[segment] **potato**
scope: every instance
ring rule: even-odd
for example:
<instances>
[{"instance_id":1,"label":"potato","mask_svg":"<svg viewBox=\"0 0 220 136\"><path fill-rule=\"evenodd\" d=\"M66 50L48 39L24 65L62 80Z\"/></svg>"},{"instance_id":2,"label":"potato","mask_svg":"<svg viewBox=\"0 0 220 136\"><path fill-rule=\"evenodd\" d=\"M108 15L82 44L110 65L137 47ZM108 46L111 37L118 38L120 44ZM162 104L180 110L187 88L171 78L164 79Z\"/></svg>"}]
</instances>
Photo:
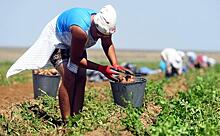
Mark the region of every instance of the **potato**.
<instances>
[{"instance_id":1,"label":"potato","mask_svg":"<svg viewBox=\"0 0 220 136\"><path fill-rule=\"evenodd\" d=\"M127 75L123 76L124 75L119 75L118 78L119 82L122 83L131 83L135 82L134 76Z\"/></svg>"},{"instance_id":2,"label":"potato","mask_svg":"<svg viewBox=\"0 0 220 136\"><path fill-rule=\"evenodd\" d=\"M53 69L49 69L49 71L50 71L52 75L57 75L58 73L58 72L54 67Z\"/></svg>"},{"instance_id":3,"label":"potato","mask_svg":"<svg viewBox=\"0 0 220 136\"><path fill-rule=\"evenodd\" d=\"M33 70L34 75L35 74L42 75L54 76L52 75L58 75L58 71L54 68L50 69L41 69Z\"/></svg>"}]
</instances>

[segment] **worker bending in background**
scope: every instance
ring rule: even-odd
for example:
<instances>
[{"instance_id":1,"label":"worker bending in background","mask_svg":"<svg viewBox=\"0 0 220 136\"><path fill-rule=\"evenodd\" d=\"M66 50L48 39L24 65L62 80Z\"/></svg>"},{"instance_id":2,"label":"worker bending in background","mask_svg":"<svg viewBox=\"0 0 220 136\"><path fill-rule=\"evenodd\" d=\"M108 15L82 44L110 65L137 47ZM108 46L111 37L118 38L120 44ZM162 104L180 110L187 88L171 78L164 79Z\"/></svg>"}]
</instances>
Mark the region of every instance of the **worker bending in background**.
<instances>
[{"instance_id":1,"label":"worker bending in background","mask_svg":"<svg viewBox=\"0 0 220 136\"><path fill-rule=\"evenodd\" d=\"M182 65L183 67L183 62L182 57L177 51L176 49L170 48L164 48L166 49L162 50L161 55L160 67L163 72L164 72L166 77L171 77L177 75L181 75L183 71L181 70L183 70Z\"/></svg>"}]
</instances>

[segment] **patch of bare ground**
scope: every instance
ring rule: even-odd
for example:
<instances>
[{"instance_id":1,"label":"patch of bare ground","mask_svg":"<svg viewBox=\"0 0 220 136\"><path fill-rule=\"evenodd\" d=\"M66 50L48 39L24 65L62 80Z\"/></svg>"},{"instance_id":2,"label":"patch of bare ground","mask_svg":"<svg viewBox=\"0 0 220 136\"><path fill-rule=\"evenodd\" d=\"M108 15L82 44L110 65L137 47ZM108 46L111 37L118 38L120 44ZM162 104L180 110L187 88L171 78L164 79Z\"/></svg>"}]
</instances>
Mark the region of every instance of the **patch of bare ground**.
<instances>
[{"instance_id":1,"label":"patch of bare ground","mask_svg":"<svg viewBox=\"0 0 220 136\"><path fill-rule=\"evenodd\" d=\"M164 88L167 98L171 98L175 97L178 93L178 92L182 91L184 91L182 92L187 91L188 87L186 79L184 76L181 76L177 77L171 78L169 83L167 84L165 84Z\"/></svg>"},{"instance_id":2,"label":"patch of bare ground","mask_svg":"<svg viewBox=\"0 0 220 136\"><path fill-rule=\"evenodd\" d=\"M18 57L22 55L27 49L28 48L0 48L0 61L16 61L14 60L18 59Z\"/></svg>"},{"instance_id":3,"label":"patch of bare ground","mask_svg":"<svg viewBox=\"0 0 220 136\"><path fill-rule=\"evenodd\" d=\"M125 118L126 114L121 112L117 110L115 111L113 111L107 121L107 125L108 125L111 131L113 131L113 133L115 133L114 130L118 131L119 129L122 133L122 131L126 131L124 126L123 128L120 123L120 120L124 118Z\"/></svg>"},{"instance_id":4,"label":"patch of bare ground","mask_svg":"<svg viewBox=\"0 0 220 136\"><path fill-rule=\"evenodd\" d=\"M100 100L105 101L110 99L109 95L106 93L106 90L110 88L110 83L108 81L105 81L101 82L87 82L86 89L87 87L86 91L87 90L93 91L94 90L98 91L97 96L96 98Z\"/></svg>"},{"instance_id":5,"label":"patch of bare ground","mask_svg":"<svg viewBox=\"0 0 220 136\"><path fill-rule=\"evenodd\" d=\"M105 130L101 128L97 128L96 130L91 131L84 134L84 136L112 136L112 134L108 131Z\"/></svg>"},{"instance_id":6,"label":"patch of bare ground","mask_svg":"<svg viewBox=\"0 0 220 136\"><path fill-rule=\"evenodd\" d=\"M2 113L8 110L9 107L11 107L16 104L24 101L30 99L34 98L33 97L34 92L33 91L33 87L32 83L25 83L21 84L17 84L9 86L0 86L0 113Z\"/></svg>"},{"instance_id":7,"label":"patch of bare ground","mask_svg":"<svg viewBox=\"0 0 220 136\"><path fill-rule=\"evenodd\" d=\"M15 104L17 104L26 100L32 99L34 98L33 83L31 82L27 82L29 83L25 83L13 84L9 86L0 86L0 113L1 113L6 110L10 107ZM99 82L101 83L95 82L91 82L87 83L87 88L92 88L97 90L100 91L99 96L100 100L108 98L107 97L103 92L102 90L110 86L111 85L107 82Z\"/></svg>"},{"instance_id":8,"label":"patch of bare ground","mask_svg":"<svg viewBox=\"0 0 220 136\"><path fill-rule=\"evenodd\" d=\"M147 77L146 76L147 80L157 81L162 79L163 77L164 79L164 75L161 71L161 73L149 75Z\"/></svg>"},{"instance_id":9,"label":"patch of bare ground","mask_svg":"<svg viewBox=\"0 0 220 136\"><path fill-rule=\"evenodd\" d=\"M101 128L97 128L96 130L89 132L85 133L84 136L113 136L115 135L110 132L106 130ZM134 135L130 132L125 130L124 131L120 131L119 134L116 135L123 136L132 136Z\"/></svg>"},{"instance_id":10,"label":"patch of bare ground","mask_svg":"<svg viewBox=\"0 0 220 136\"><path fill-rule=\"evenodd\" d=\"M156 121L156 119L159 114L162 110L163 109L159 106L155 105L155 103L151 102L147 103L145 106L145 110L142 114L140 118L141 121L145 128L146 128L150 125L154 124Z\"/></svg>"}]
</instances>

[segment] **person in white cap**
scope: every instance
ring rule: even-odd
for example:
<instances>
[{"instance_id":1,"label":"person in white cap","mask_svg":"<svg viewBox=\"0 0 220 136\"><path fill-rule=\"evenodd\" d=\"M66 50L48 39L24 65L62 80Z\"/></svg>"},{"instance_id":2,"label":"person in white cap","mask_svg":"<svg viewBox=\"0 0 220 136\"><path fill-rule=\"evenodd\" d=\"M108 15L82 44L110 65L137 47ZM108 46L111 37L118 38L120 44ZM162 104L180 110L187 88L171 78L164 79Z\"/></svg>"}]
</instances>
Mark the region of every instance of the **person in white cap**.
<instances>
[{"instance_id":1,"label":"person in white cap","mask_svg":"<svg viewBox=\"0 0 220 136\"><path fill-rule=\"evenodd\" d=\"M194 68L196 64L197 54L196 53L192 51L188 51L186 54L186 55L188 59L187 64L189 68Z\"/></svg>"},{"instance_id":2,"label":"person in white cap","mask_svg":"<svg viewBox=\"0 0 220 136\"><path fill-rule=\"evenodd\" d=\"M162 50L161 55L161 59L160 66L162 70L165 74L166 77L170 77L176 75L181 75L182 73L182 66L183 61L180 55L176 50L177 49L169 48L164 48L166 49Z\"/></svg>"},{"instance_id":3,"label":"person in white cap","mask_svg":"<svg viewBox=\"0 0 220 136\"><path fill-rule=\"evenodd\" d=\"M182 59L182 71L183 73L188 71L188 67L187 63L186 56L185 52L181 50L177 50L177 52L180 56Z\"/></svg>"},{"instance_id":4,"label":"person in white cap","mask_svg":"<svg viewBox=\"0 0 220 136\"><path fill-rule=\"evenodd\" d=\"M184 51L178 50L177 51L177 52L181 57L183 61L185 56L186 56Z\"/></svg>"},{"instance_id":5,"label":"person in white cap","mask_svg":"<svg viewBox=\"0 0 220 136\"><path fill-rule=\"evenodd\" d=\"M216 60L213 58L209 57L208 59L208 63L207 61L209 67L213 67L216 63Z\"/></svg>"},{"instance_id":6,"label":"person in white cap","mask_svg":"<svg viewBox=\"0 0 220 136\"><path fill-rule=\"evenodd\" d=\"M207 68L208 66L208 57L205 55L199 54L196 59L195 66L197 68Z\"/></svg>"},{"instance_id":7,"label":"person in white cap","mask_svg":"<svg viewBox=\"0 0 220 136\"><path fill-rule=\"evenodd\" d=\"M46 25L37 41L12 65L8 71L6 76L8 77L18 73L24 70L31 69L38 69L43 67L50 62L51 62L61 75L62 82L60 86L58 95L60 108L62 117L64 121L70 116L74 115L80 112L83 108L84 96L86 81L86 69L90 69L99 71L111 80L116 80L113 75L118 73L111 71L111 67L120 70L125 70L125 68L119 65L118 66L118 61L116 56L115 49L112 39L112 35L116 30L116 23L117 17L115 9L112 5L105 5L98 13L94 10L89 9L85 8L73 8L65 11L60 14L53 19ZM96 43L99 38L101 40L101 44L105 53L111 65L104 65L98 64L87 59L86 49L96 44Z\"/></svg>"}]
</instances>

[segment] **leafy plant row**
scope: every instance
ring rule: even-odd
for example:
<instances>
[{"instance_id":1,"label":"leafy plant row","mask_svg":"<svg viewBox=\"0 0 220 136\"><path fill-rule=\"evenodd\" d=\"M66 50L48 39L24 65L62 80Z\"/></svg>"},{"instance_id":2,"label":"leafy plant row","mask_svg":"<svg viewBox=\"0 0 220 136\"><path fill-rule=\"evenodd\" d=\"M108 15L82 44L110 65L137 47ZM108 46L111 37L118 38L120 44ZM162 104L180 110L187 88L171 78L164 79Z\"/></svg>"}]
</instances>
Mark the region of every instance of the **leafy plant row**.
<instances>
[{"instance_id":1,"label":"leafy plant row","mask_svg":"<svg viewBox=\"0 0 220 136\"><path fill-rule=\"evenodd\" d=\"M172 136L181 135L220 135L220 92L219 85L220 81L219 76L219 67L216 67L214 70L208 71L202 76L196 76L195 80L190 86L187 93L185 92L180 92L178 97L169 101L165 101L161 104L163 109L157 119L157 123L151 126L150 131L151 135L174 135Z\"/></svg>"}]
</instances>

